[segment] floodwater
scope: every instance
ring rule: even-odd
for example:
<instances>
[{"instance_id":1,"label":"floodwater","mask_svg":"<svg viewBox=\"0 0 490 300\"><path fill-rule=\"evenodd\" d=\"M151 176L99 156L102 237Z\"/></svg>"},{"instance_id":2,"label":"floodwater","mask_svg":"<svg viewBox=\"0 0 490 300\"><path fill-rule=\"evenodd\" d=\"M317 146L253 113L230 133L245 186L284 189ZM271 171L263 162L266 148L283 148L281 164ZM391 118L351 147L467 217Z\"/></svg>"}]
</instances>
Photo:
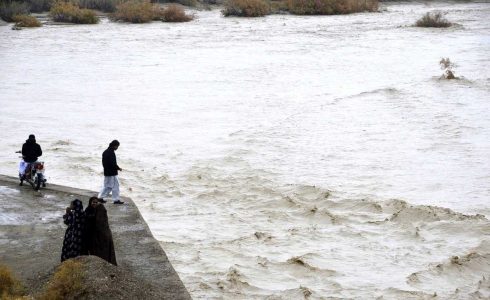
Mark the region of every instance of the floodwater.
<instances>
[{"instance_id":1,"label":"floodwater","mask_svg":"<svg viewBox=\"0 0 490 300\"><path fill-rule=\"evenodd\" d=\"M196 12L196 21L182 24L155 23L138 25L118 24L103 20L99 25L81 26L50 25L37 29L14 31L8 26L0 26L0 173L15 175L18 159L15 153L30 133L34 133L43 148L49 182L97 190L102 184L101 152L114 137L122 143L117 153L123 194L132 197L194 298L259 299L343 298L378 299L482 299L490 297L490 36L490 3L390 3L381 6L381 12L336 16L305 17L278 15L255 19L223 18L218 10ZM426 11L447 11L446 17L457 25L447 29L425 29L410 26ZM450 57L459 80L441 80L440 58Z\"/></svg>"}]
</instances>

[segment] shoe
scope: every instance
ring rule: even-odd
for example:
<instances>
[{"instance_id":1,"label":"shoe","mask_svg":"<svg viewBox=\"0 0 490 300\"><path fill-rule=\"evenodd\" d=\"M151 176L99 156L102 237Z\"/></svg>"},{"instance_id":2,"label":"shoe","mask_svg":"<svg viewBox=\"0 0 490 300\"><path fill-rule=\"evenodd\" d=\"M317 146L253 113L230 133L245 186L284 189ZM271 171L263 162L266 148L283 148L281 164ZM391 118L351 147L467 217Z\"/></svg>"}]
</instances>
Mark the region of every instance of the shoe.
<instances>
[{"instance_id":1,"label":"shoe","mask_svg":"<svg viewBox=\"0 0 490 300\"><path fill-rule=\"evenodd\" d=\"M107 201L101 198L98 198L98 202L102 203L106 203Z\"/></svg>"},{"instance_id":2,"label":"shoe","mask_svg":"<svg viewBox=\"0 0 490 300\"><path fill-rule=\"evenodd\" d=\"M113 204L124 204L125 202L118 200L116 201L114 201Z\"/></svg>"}]
</instances>

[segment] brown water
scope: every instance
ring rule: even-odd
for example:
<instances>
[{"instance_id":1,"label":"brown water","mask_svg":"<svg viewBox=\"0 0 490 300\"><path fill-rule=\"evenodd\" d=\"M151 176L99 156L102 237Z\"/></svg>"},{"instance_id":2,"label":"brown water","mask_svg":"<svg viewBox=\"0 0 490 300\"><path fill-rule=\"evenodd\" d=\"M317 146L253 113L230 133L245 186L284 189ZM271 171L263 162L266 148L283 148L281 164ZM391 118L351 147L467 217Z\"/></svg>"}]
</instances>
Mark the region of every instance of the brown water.
<instances>
[{"instance_id":1,"label":"brown water","mask_svg":"<svg viewBox=\"0 0 490 300\"><path fill-rule=\"evenodd\" d=\"M27 134L35 133L44 150L48 178L51 182L98 190L102 182L100 153L114 137L122 142L117 156L124 170L120 175L124 195L132 196L194 298L249 299L253 298L286 299L334 297L364 299L426 299L436 293L440 299L474 299L489 297L489 221L483 215L489 215L490 85L489 52L490 40L490 3L392 3L383 5L380 13L316 17L277 16L255 19L222 18L219 11L196 12L197 20L186 24L159 23L132 25L107 22L91 26L47 26L31 30L14 31L0 26L0 173L16 174L16 154ZM459 24L448 29L425 29L410 26L426 11L445 10L448 19ZM439 59L450 56L461 79L456 81L440 80Z\"/></svg>"}]
</instances>

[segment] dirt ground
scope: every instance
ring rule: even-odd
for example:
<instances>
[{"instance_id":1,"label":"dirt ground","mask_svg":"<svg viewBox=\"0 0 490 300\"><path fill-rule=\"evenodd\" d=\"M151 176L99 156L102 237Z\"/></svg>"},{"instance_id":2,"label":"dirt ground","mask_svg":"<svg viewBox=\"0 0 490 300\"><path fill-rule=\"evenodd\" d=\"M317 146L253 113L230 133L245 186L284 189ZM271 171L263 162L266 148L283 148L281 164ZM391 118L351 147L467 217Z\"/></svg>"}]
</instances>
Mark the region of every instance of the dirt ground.
<instances>
[{"instance_id":1,"label":"dirt ground","mask_svg":"<svg viewBox=\"0 0 490 300\"><path fill-rule=\"evenodd\" d=\"M95 192L54 185L48 185L47 189L36 192L29 186L19 186L16 178L0 175L0 263L9 266L13 271L27 286L29 293L34 294L38 292L60 261L62 242L66 227L63 223L62 216L66 208L73 199L77 198L81 200L86 208L89 196L93 196ZM115 246L118 265L117 270L133 275L138 279L151 286L159 287L158 293L147 294L147 299L156 298L163 299L192 299L170 263L164 251L152 235L132 200L128 198L122 198L127 204L114 206L110 201L106 205ZM120 295L114 295L115 299L122 299Z\"/></svg>"}]
</instances>

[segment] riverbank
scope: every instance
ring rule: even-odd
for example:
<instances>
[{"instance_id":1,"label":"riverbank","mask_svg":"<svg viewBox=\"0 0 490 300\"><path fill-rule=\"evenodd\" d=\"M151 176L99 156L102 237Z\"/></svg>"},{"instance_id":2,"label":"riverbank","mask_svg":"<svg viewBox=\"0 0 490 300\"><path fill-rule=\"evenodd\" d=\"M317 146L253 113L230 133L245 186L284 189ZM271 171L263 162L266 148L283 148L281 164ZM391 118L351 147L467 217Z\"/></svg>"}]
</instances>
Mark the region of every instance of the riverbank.
<instances>
[{"instance_id":1,"label":"riverbank","mask_svg":"<svg viewBox=\"0 0 490 300\"><path fill-rule=\"evenodd\" d=\"M49 184L40 192L36 192L29 186L19 186L16 178L0 175L0 263L9 266L12 270L25 284L29 294L35 294L39 292L49 278L46 274L52 273L53 269L59 264L65 226L62 222L62 215L71 200L76 198L81 199L86 207L89 198L96 192ZM115 246L118 263L118 269L134 275L137 279L159 289L158 294L167 299L190 299L190 296L168 259L165 253L153 236L134 203L130 198L122 198L127 204L120 206L114 206L109 201L106 205Z\"/></svg>"}]
</instances>

